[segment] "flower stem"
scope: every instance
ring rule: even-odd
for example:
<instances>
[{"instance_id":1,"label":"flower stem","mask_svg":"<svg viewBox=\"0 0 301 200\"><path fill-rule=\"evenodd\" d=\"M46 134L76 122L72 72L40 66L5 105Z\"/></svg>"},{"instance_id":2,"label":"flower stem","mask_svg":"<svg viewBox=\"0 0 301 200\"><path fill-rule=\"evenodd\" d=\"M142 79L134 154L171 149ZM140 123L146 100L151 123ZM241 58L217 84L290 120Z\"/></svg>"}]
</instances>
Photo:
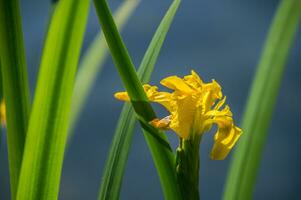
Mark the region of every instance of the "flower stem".
<instances>
[{"instance_id":1,"label":"flower stem","mask_svg":"<svg viewBox=\"0 0 301 200\"><path fill-rule=\"evenodd\" d=\"M199 147L201 139L201 136L197 136L195 137L187 140L183 139L180 139L180 143L178 148L177 148L176 171L178 180L183 193L187 199L192 200L198 200L199 198L199 168L200 164L199 151Z\"/></svg>"}]
</instances>

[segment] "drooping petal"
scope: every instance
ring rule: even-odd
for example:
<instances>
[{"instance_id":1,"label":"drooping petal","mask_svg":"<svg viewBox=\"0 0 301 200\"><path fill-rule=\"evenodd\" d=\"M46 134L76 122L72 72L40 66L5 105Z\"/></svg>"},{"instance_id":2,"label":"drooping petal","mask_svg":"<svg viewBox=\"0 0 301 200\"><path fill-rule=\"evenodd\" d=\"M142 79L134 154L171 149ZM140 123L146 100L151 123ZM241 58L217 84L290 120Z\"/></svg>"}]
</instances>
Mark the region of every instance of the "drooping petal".
<instances>
[{"instance_id":1,"label":"drooping petal","mask_svg":"<svg viewBox=\"0 0 301 200\"><path fill-rule=\"evenodd\" d=\"M228 154L235 144L239 138L242 132L240 128L236 127L233 123L232 126L230 129L226 128L219 128L214 138L214 145L211 152L211 158L215 160L221 160L225 159Z\"/></svg>"},{"instance_id":2,"label":"drooping petal","mask_svg":"<svg viewBox=\"0 0 301 200\"><path fill-rule=\"evenodd\" d=\"M211 158L217 160L221 160L225 158L228 154L238 139L242 132L239 128L235 126L233 122L232 113L230 109L227 105L221 110L216 110L221 108L222 104L224 103L224 99L219 102L216 105L212 110L208 111L205 115L207 119L204 123L204 127L208 127L213 124L217 124L218 128L218 129L214 137L214 145L211 152Z\"/></svg>"}]
</instances>

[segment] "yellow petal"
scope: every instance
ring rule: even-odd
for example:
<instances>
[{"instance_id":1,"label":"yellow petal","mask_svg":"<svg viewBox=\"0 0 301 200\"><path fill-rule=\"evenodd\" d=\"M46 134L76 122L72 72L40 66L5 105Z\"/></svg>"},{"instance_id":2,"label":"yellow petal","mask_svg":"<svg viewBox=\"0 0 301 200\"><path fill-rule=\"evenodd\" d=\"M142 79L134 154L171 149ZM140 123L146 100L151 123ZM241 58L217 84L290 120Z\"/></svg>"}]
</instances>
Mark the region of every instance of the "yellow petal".
<instances>
[{"instance_id":1,"label":"yellow petal","mask_svg":"<svg viewBox=\"0 0 301 200\"><path fill-rule=\"evenodd\" d=\"M219 111L220 110L211 110L205 113L206 116L209 117L220 117L225 116L232 117L233 114L232 113L229 106L227 105L226 105L223 110Z\"/></svg>"},{"instance_id":2,"label":"yellow petal","mask_svg":"<svg viewBox=\"0 0 301 200\"><path fill-rule=\"evenodd\" d=\"M203 81L202 80L197 73L193 70L192 69L191 74L197 82L201 85L203 84Z\"/></svg>"},{"instance_id":3,"label":"yellow petal","mask_svg":"<svg viewBox=\"0 0 301 200\"><path fill-rule=\"evenodd\" d=\"M147 84L146 84L143 86L147 96L149 100L150 101L158 103L164 106L167 110L171 112L172 109L171 106L173 100L172 99L172 95L170 93L166 92L158 92L157 89L159 89L155 86L151 86Z\"/></svg>"},{"instance_id":4,"label":"yellow petal","mask_svg":"<svg viewBox=\"0 0 301 200\"><path fill-rule=\"evenodd\" d=\"M196 90L198 91L199 89L199 91L203 88L201 87L205 84L203 82L196 72L192 70L191 73L191 75L188 75L184 77L184 81L190 86Z\"/></svg>"},{"instance_id":5,"label":"yellow petal","mask_svg":"<svg viewBox=\"0 0 301 200\"><path fill-rule=\"evenodd\" d=\"M186 84L183 79L180 78L176 76L171 76L161 80L160 84L161 83L164 86L173 90L181 92L184 94L191 94L193 91L193 89Z\"/></svg>"},{"instance_id":6,"label":"yellow petal","mask_svg":"<svg viewBox=\"0 0 301 200\"><path fill-rule=\"evenodd\" d=\"M224 96L224 98L217 103L214 108L214 110L219 110L224 104L226 100L226 96Z\"/></svg>"},{"instance_id":7,"label":"yellow petal","mask_svg":"<svg viewBox=\"0 0 301 200\"><path fill-rule=\"evenodd\" d=\"M119 100L124 101L130 101L130 99L127 92L118 92L114 94L114 97Z\"/></svg>"},{"instance_id":8,"label":"yellow petal","mask_svg":"<svg viewBox=\"0 0 301 200\"><path fill-rule=\"evenodd\" d=\"M222 98L222 94L220 85L216 82L213 80L212 79L212 83L204 84L201 90L201 97L199 100L198 105L203 107L203 111L204 113L212 109L212 105L213 107L216 101L217 100Z\"/></svg>"},{"instance_id":9,"label":"yellow petal","mask_svg":"<svg viewBox=\"0 0 301 200\"><path fill-rule=\"evenodd\" d=\"M180 98L176 100L173 106L172 115L172 120L170 126L170 128L174 130L177 134L180 137L184 139L188 139L192 130L194 126L194 121L196 121L195 117L200 117L196 115L196 110L197 112L196 105L197 99L196 99L191 96L187 96L184 98Z\"/></svg>"},{"instance_id":10,"label":"yellow petal","mask_svg":"<svg viewBox=\"0 0 301 200\"><path fill-rule=\"evenodd\" d=\"M204 84L203 90L206 91L210 92L212 96L212 97L214 100L221 99L223 95L221 89L222 89L220 85L219 85L213 78L211 83Z\"/></svg>"},{"instance_id":11,"label":"yellow petal","mask_svg":"<svg viewBox=\"0 0 301 200\"><path fill-rule=\"evenodd\" d=\"M6 126L6 106L4 100L2 100L0 104L0 121L2 125L2 126Z\"/></svg>"},{"instance_id":12,"label":"yellow petal","mask_svg":"<svg viewBox=\"0 0 301 200\"><path fill-rule=\"evenodd\" d=\"M230 129L224 128L219 128L216 134L215 133L214 141L215 139L214 145L211 152L211 158L215 160L221 160L225 159L228 154L235 144L239 138L242 132L240 128L237 127L232 124L232 126Z\"/></svg>"}]
</instances>

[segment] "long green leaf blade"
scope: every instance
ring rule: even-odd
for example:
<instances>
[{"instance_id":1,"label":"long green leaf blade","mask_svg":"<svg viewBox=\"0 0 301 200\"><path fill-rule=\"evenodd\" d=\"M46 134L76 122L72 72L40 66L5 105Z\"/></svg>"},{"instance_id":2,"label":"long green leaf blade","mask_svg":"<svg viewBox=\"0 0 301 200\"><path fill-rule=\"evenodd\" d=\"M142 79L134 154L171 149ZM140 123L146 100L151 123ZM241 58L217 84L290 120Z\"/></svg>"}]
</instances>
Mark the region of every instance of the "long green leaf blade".
<instances>
[{"instance_id":1,"label":"long green leaf blade","mask_svg":"<svg viewBox=\"0 0 301 200\"><path fill-rule=\"evenodd\" d=\"M4 97L6 102L7 112L7 132L8 154L9 160L10 182L12 200L15 199L16 192L18 183L18 179L21 166L25 137L27 129L30 106L29 99L29 89L25 56L20 10L18 0L0 0L0 53L3 81Z\"/></svg>"},{"instance_id":2,"label":"long green leaf blade","mask_svg":"<svg viewBox=\"0 0 301 200\"><path fill-rule=\"evenodd\" d=\"M75 83L73 96L72 101L72 109L70 123L70 135L72 135L73 130L76 123L80 114L96 80L99 75L101 71L105 60L108 54L108 49L105 38L101 32L95 38L87 50L82 59L80 63L78 72ZM137 6L140 0L126 0L120 7L116 12L115 19L116 24L120 31L122 30L125 24Z\"/></svg>"},{"instance_id":3,"label":"long green leaf blade","mask_svg":"<svg viewBox=\"0 0 301 200\"><path fill-rule=\"evenodd\" d=\"M100 189L99 200L104 200L106 199L115 200L119 199L120 189L128 156L131 144L135 126L136 120L132 106L128 103L126 103L122 110L114 136L109 155L106 164ZM144 56L138 71L138 75L142 83L146 83L149 81L162 46L168 31L178 7L179 7L180 1L174 1L167 12L160 24Z\"/></svg>"},{"instance_id":4,"label":"long green leaf blade","mask_svg":"<svg viewBox=\"0 0 301 200\"><path fill-rule=\"evenodd\" d=\"M17 200L48 200L57 199L66 140L69 121L69 114L71 106L71 100L74 80L88 14L90 1L74 0L60 0L57 4L55 8L49 28L48 33L43 52L39 74L27 135L17 195Z\"/></svg>"},{"instance_id":5,"label":"long green leaf blade","mask_svg":"<svg viewBox=\"0 0 301 200\"><path fill-rule=\"evenodd\" d=\"M257 173L267 134L268 127L270 123L272 114L279 89L286 61L300 20L301 4L301 0L283 0L280 5L273 22L269 33L267 39L253 84L243 120L243 128L244 134L237 148L233 158L224 194L224 199L231 200L251 199Z\"/></svg>"},{"instance_id":6,"label":"long green leaf blade","mask_svg":"<svg viewBox=\"0 0 301 200\"><path fill-rule=\"evenodd\" d=\"M160 179L164 194L166 199L180 199L182 198L175 174L175 158L165 135L148 124L148 122L156 117L154 112L148 101L138 77L133 64L125 46L117 29L108 6L106 0L94 0L94 2L99 19L114 61L122 81L131 99L131 102L141 125L142 125L144 134L153 158Z\"/></svg>"}]
</instances>

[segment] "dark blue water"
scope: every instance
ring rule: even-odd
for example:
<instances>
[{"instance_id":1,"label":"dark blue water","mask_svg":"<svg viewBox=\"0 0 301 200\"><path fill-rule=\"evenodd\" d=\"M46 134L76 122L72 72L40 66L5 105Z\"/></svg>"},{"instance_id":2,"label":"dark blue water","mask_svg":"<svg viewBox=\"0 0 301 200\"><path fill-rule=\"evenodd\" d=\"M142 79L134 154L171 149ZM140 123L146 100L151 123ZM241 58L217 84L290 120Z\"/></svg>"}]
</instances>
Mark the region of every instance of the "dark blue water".
<instances>
[{"instance_id":1,"label":"dark blue water","mask_svg":"<svg viewBox=\"0 0 301 200\"><path fill-rule=\"evenodd\" d=\"M164 77L170 75L187 75L192 68L199 73L205 81L209 81L214 77L222 86L237 123L239 124L255 70L267 32L278 2L271 0L233 0L223 1L183 0L182 4L168 35L155 69L151 83L156 84ZM60 199L80 200L85 199L96 199L104 164L122 104L113 98L114 92L123 89L110 57L105 64L103 72L99 77L77 126L75 136L65 158L60 195ZM296 41L289 58L272 122L259 173L254 199L301 199L299 190L301 174L300 170L301 166L300 158L301 133L299 128L301 108L299 103L301 99L300 89L301 81L301 33L299 28ZM137 128L129 158L121 193L121 199L163 199L158 178L149 152L140 129ZM140 5L128 23L122 35L135 64L139 64L150 40L171 1L153 0L142 0ZM27 58L30 76L31 91L33 92L37 75L43 40L47 22L49 6L49 0L22 1L22 12ZM211 161L208 155L212 146L213 134L209 133L204 138L201 148L201 195L202 199L220 200L230 158L223 161ZM6 144L2 141L0 160L1 164L0 173L0 199L9 199L9 193ZM92 8L84 43L84 50L99 30L99 26L95 12ZM109 2L114 10L122 1L113 0ZM172 133L168 133L173 145L177 142L176 136ZM164 112L159 109L159 113Z\"/></svg>"}]
</instances>

